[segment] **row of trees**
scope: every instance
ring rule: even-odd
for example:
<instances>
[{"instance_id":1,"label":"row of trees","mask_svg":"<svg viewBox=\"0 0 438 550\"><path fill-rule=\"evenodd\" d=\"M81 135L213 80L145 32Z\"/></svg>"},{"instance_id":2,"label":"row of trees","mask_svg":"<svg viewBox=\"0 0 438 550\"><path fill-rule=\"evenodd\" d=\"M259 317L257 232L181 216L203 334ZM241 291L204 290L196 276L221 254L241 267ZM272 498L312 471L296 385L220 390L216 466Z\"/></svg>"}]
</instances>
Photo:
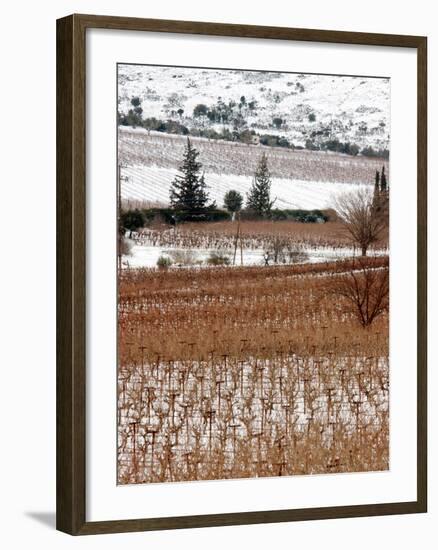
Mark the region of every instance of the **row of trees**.
<instances>
[{"instance_id":1,"label":"row of trees","mask_svg":"<svg viewBox=\"0 0 438 550\"><path fill-rule=\"evenodd\" d=\"M335 204L336 211L344 226L346 232L353 243L359 247L362 256L366 256L369 247L380 239L388 226L389 209L388 192L388 182L384 167L380 171L376 171L374 193L367 188L359 188L355 192L342 195L336 199ZM210 200L201 163L197 160L199 155L188 137L182 164L179 169L181 173L176 176L171 185L170 196L171 207L176 211L196 215L208 213L208 211L216 208L216 204ZM245 208L259 217L269 218L275 199L271 200L271 178L266 155L262 154L255 171L252 185L247 195ZM237 190L229 190L224 197L224 207L233 214L233 218L242 210L244 203L244 197Z\"/></svg>"},{"instance_id":2,"label":"row of trees","mask_svg":"<svg viewBox=\"0 0 438 550\"><path fill-rule=\"evenodd\" d=\"M239 102L231 100L226 103L219 97L215 105L209 106L202 104L197 104L193 111L193 117L202 121L208 119L211 123L233 124L234 127L238 128L247 124L245 119L249 113L255 113L257 109L257 100L247 101L245 96L241 96Z\"/></svg>"},{"instance_id":3,"label":"row of trees","mask_svg":"<svg viewBox=\"0 0 438 550\"><path fill-rule=\"evenodd\" d=\"M350 237L351 241L359 246L361 251L361 255L365 256L370 246L379 240L388 229L389 221L389 187L384 165L380 172L376 170L374 191L373 192L368 188L359 188L356 192L342 195L335 202L335 208L338 215L344 223L345 230Z\"/></svg>"},{"instance_id":4,"label":"row of trees","mask_svg":"<svg viewBox=\"0 0 438 550\"><path fill-rule=\"evenodd\" d=\"M202 169L202 165L198 160L199 153L193 146L188 137L182 163L179 169L180 173L173 180L170 190L170 202L173 209L194 214L204 214L210 209L216 208L216 204L210 200L205 179L205 175ZM275 201L271 200L270 192L271 186L271 178L266 155L262 154L255 171L253 182L246 199L246 209L261 217L266 217L270 212ZM229 190L224 197L224 207L234 215L242 209L244 198L238 191Z\"/></svg>"},{"instance_id":5,"label":"row of trees","mask_svg":"<svg viewBox=\"0 0 438 550\"><path fill-rule=\"evenodd\" d=\"M211 107L204 104L197 104L193 111L194 126L190 128L183 123L184 108L178 108L179 103L171 96L165 110L170 117L164 120L153 117L143 118L143 109L140 97L133 97L127 113L118 112L118 124L123 126L142 127L147 130L182 135L189 135L211 139L238 142L249 144L259 143L266 146L301 150L305 149L315 151L331 151L354 156L359 155L371 157L389 158L389 152L386 148L375 150L369 146L361 149L356 143L342 142L335 138L322 141L313 139L322 134L329 136L329 129L314 131L304 145L296 145L283 135L266 133L262 134L247 126L245 117L250 112L255 113L257 108L257 101L247 101L243 95L239 102L231 101L226 105L219 97L217 104ZM278 129L284 128L285 120L278 116L272 118L272 127ZM316 118L314 113L309 113L308 118L310 122L314 122ZM223 124L222 129L217 127L219 123ZM178 116L179 120L174 119Z\"/></svg>"}]
</instances>

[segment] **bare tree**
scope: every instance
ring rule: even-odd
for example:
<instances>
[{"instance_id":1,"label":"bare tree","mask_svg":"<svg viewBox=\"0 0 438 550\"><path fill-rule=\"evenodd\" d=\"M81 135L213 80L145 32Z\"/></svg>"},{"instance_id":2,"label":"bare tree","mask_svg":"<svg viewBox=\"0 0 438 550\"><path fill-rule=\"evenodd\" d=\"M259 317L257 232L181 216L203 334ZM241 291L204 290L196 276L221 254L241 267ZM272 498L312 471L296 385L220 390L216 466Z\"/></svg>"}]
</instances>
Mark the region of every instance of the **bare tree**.
<instances>
[{"instance_id":1,"label":"bare tree","mask_svg":"<svg viewBox=\"0 0 438 550\"><path fill-rule=\"evenodd\" d=\"M275 264L283 263L284 264L288 263L290 264L304 262L308 259L308 255L306 251L301 249L290 239L281 235L274 235L271 240L270 245L267 251L270 260Z\"/></svg>"},{"instance_id":2,"label":"bare tree","mask_svg":"<svg viewBox=\"0 0 438 550\"><path fill-rule=\"evenodd\" d=\"M363 327L370 326L375 319L389 308L389 266L376 268L368 266L363 258L358 258L353 264L351 268L347 274L337 277L331 285L330 292L343 299L351 306L359 321Z\"/></svg>"},{"instance_id":3,"label":"bare tree","mask_svg":"<svg viewBox=\"0 0 438 550\"><path fill-rule=\"evenodd\" d=\"M282 263L286 263L286 257L287 253L288 245L289 244L288 239L280 235L274 235L271 241L271 245L268 251L272 258L274 264Z\"/></svg>"},{"instance_id":4,"label":"bare tree","mask_svg":"<svg viewBox=\"0 0 438 550\"><path fill-rule=\"evenodd\" d=\"M351 241L360 247L362 256L366 256L369 246L383 236L388 226L388 211L386 202L382 200L376 199L371 190L360 188L357 191L345 194L335 199L335 208L339 217L343 221L345 229Z\"/></svg>"}]
</instances>

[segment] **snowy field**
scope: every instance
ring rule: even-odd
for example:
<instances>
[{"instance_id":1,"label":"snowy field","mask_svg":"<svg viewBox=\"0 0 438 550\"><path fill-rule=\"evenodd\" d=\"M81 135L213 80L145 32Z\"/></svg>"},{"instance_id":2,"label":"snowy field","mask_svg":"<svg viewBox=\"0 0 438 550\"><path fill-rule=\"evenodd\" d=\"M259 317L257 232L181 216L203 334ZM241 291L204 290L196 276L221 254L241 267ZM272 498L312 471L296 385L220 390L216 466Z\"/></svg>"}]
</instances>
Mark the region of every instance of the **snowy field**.
<instances>
[{"instance_id":1,"label":"snowy field","mask_svg":"<svg viewBox=\"0 0 438 550\"><path fill-rule=\"evenodd\" d=\"M123 256L122 263L123 267L128 268L151 268L157 266L157 262L160 257L170 257L175 253L183 252L187 249L179 248L173 248L157 246L139 245L135 244L132 247L129 255ZM357 252L352 248L314 247L303 251L307 257L301 259L300 263L315 263L338 260L354 256ZM261 266L265 265L265 251L262 249L244 249L241 257L240 250L237 251L235 264L247 266L257 265ZM199 248L192 252L194 265L201 267L207 266L207 260L212 253L218 252L218 250L213 248ZM373 250L373 255L383 255L388 253L387 249ZM231 265L233 260L233 254L229 252L224 253L230 260ZM272 261L269 261L269 265L272 265Z\"/></svg>"},{"instance_id":2,"label":"snowy field","mask_svg":"<svg viewBox=\"0 0 438 550\"><path fill-rule=\"evenodd\" d=\"M169 205L170 189L181 166L187 144L187 136L168 128L163 131L156 131L159 126L150 125L151 118L184 126L196 151L207 188L209 200L216 203L217 208L223 208L225 194L231 190L239 191L245 202L261 157L265 154L271 179L270 196L275 209L332 210L339 196L364 189L374 189L375 173L383 167L389 177L389 162L381 158L309 149L306 141L342 140L362 147L387 148L389 144L389 80L358 77L185 68L120 65L118 71L118 109L120 115L127 115L135 107L140 117L136 122L125 122L121 116L118 131L118 157L121 168L121 195L124 207L129 209ZM236 265L265 265L269 246L271 254L273 243L269 239L252 246L246 241L233 262L234 236L226 246L220 240L213 249L213 240L185 244L171 239L133 240L127 243L132 251L124 257L124 265L134 267L155 267L160 257L170 257L174 265L208 265L208 258L215 253L223 253ZM322 262L353 256L356 252L342 240L321 240L317 242L289 242L293 249L304 254L292 258L289 248L286 252L287 262ZM237 128L259 133L280 136L289 139L290 147L272 147L255 142L247 143L228 139L210 139L200 130L233 131ZM214 119L206 115L207 108L216 113ZM204 106L204 115L197 114L195 108ZM181 260L189 251L192 256L187 262Z\"/></svg>"},{"instance_id":3,"label":"snowy field","mask_svg":"<svg viewBox=\"0 0 438 550\"><path fill-rule=\"evenodd\" d=\"M363 185L357 184L300 181L277 178L272 178L271 196L276 199L274 207L282 209L322 209L332 207L335 199L338 195L359 189ZM168 169L151 166L137 165L124 168L123 173L128 179L122 183L122 199L126 200L156 202L167 204L169 200L169 191L173 180L178 171L174 169ZM245 196L251 187L253 179L251 176L243 176L224 174L205 173L205 178L208 188L208 192L211 199L216 201L218 206L222 206L225 193L233 188Z\"/></svg>"}]
</instances>

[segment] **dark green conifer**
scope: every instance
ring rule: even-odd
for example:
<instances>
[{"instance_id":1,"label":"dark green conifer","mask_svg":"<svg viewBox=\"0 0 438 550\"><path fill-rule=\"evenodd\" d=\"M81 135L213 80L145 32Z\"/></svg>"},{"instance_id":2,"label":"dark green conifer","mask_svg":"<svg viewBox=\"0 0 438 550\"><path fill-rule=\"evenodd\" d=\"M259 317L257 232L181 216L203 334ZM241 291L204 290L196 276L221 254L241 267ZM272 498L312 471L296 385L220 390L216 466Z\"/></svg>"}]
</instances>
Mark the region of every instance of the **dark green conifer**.
<instances>
[{"instance_id":1,"label":"dark green conifer","mask_svg":"<svg viewBox=\"0 0 438 550\"><path fill-rule=\"evenodd\" d=\"M270 213L273 203L270 198L271 178L267 163L267 158L264 152L260 159L255 172L253 183L247 196L247 208L264 217Z\"/></svg>"},{"instance_id":2,"label":"dark green conifer","mask_svg":"<svg viewBox=\"0 0 438 550\"><path fill-rule=\"evenodd\" d=\"M176 176L172 183L170 191L170 201L173 208L195 214L201 213L207 209L207 204L209 199L204 174L200 174L202 166L197 159L199 153L192 145L189 138L187 138L187 144L184 153L183 162L179 169L181 173Z\"/></svg>"}]
</instances>

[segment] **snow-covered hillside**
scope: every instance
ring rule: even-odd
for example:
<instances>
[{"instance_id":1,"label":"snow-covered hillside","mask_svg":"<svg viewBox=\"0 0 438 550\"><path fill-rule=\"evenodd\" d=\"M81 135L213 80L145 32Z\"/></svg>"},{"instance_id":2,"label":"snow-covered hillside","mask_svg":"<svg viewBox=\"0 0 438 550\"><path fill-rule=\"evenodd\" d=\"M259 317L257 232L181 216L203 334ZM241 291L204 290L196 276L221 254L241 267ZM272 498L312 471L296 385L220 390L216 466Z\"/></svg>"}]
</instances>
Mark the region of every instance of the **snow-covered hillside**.
<instances>
[{"instance_id":1,"label":"snow-covered hillside","mask_svg":"<svg viewBox=\"0 0 438 550\"><path fill-rule=\"evenodd\" d=\"M210 196L221 208L225 193L233 188L245 196L251 186L255 169L262 153L266 154L269 169L272 176L271 197L277 199L275 205L279 209L296 208L312 209L332 207L336 195L356 189L358 185L374 185L375 172L384 165L389 177L389 167L388 162L378 159L322 152L314 152L252 145L199 138L191 138L192 143L198 152ZM168 204L170 186L181 164L187 140L184 136L153 132L149 133L145 130L120 127L118 140L119 156L123 178L121 185L123 199L145 202Z\"/></svg>"},{"instance_id":2,"label":"snow-covered hillside","mask_svg":"<svg viewBox=\"0 0 438 550\"><path fill-rule=\"evenodd\" d=\"M338 195L358 189L359 184L302 181L273 178L271 188L271 197L276 199L275 207L282 209L318 209L330 208L334 206L334 200ZM177 173L177 169L169 169L152 166L146 166L136 165L123 168L123 174L126 178L122 183L122 199L163 204L168 204L171 183ZM245 196L249 190L254 179L250 176L225 174L206 173L205 178L210 199L215 200L218 206L222 208L224 196L231 189L237 190Z\"/></svg>"},{"instance_id":3,"label":"snow-covered hillside","mask_svg":"<svg viewBox=\"0 0 438 550\"><path fill-rule=\"evenodd\" d=\"M118 82L119 112L126 114L132 107L131 101L134 96L140 98L143 118L154 117L161 120L174 120L188 127L209 127L219 131L225 127L231 130L235 120L238 119L239 129L247 128L261 134L282 135L296 146L303 146L309 140L316 144L324 140L337 139L342 142L353 142L361 148L370 146L376 149L389 149L390 99L390 79L377 78L224 70L181 68L132 65L118 65ZM192 116L196 105L203 104L210 108L235 103L232 117L225 121L210 120L205 116Z\"/></svg>"}]
</instances>

